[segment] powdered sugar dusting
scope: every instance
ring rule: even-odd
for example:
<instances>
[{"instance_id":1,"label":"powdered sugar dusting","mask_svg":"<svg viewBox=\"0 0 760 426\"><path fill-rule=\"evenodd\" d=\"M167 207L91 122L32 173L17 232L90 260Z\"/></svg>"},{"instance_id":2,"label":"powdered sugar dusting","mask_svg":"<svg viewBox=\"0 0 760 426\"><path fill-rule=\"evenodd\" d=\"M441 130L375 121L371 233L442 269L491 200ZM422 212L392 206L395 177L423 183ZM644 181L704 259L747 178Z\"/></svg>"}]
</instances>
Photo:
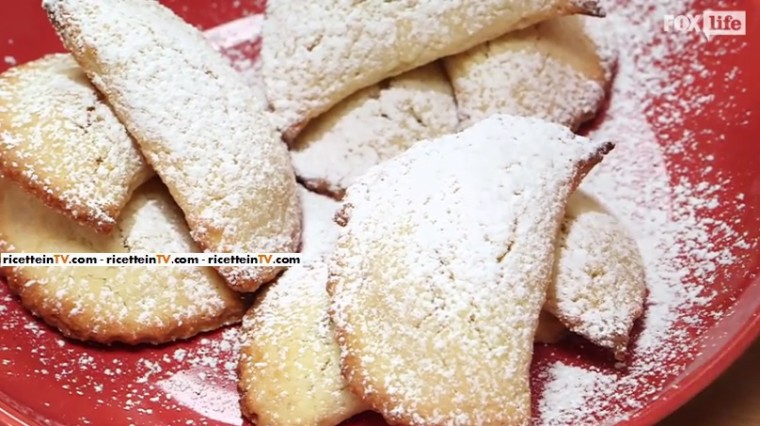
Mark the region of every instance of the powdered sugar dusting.
<instances>
[{"instance_id":1,"label":"powdered sugar dusting","mask_svg":"<svg viewBox=\"0 0 760 426\"><path fill-rule=\"evenodd\" d=\"M596 409L590 403L596 395L608 392L608 388L616 384L616 376L584 368L572 366L557 362L545 373L545 379L548 383L544 391L545 397L540 401L539 410L543 425L550 426L583 425L590 425L595 424L592 419Z\"/></svg>"},{"instance_id":2,"label":"powdered sugar dusting","mask_svg":"<svg viewBox=\"0 0 760 426\"><path fill-rule=\"evenodd\" d=\"M303 208L303 228L301 252L303 256L304 263L308 263L320 259L325 255L331 252L334 247L338 234L338 226L333 219L340 204L330 198L311 192L300 186L299 187L299 194Z\"/></svg>"},{"instance_id":3,"label":"powdered sugar dusting","mask_svg":"<svg viewBox=\"0 0 760 426\"><path fill-rule=\"evenodd\" d=\"M225 382L219 379L217 384L214 379L206 374L199 374L191 370L187 371L180 371L171 375L167 378L157 382L157 387L173 399L176 404L188 407L209 419L228 424L238 424L240 416L240 410L238 406L238 396L236 392L229 392Z\"/></svg>"},{"instance_id":4,"label":"powdered sugar dusting","mask_svg":"<svg viewBox=\"0 0 760 426\"><path fill-rule=\"evenodd\" d=\"M219 50L229 59L231 64L251 89L263 110L267 108L267 103L259 55L261 26L263 22L263 15L255 14L231 22L220 27L211 29L204 34L210 43Z\"/></svg>"},{"instance_id":5,"label":"powdered sugar dusting","mask_svg":"<svg viewBox=\"0 0 760 426\"><path fill-rule=\"evenodd\" d=\"M581 191L577 191L568 202L556 249L554 281L550 284L545 306L547 310L565 323L570 330L586 338L597 345L612 349L620 360L625 356L633 323L642 313L646 290L645 270L636 243L614 217L610 215L593 200Z\"/></svg>"},{"instance_id":6,"label":"powdered sugar dusting","mask_svg":"<svg viewBox=\"0 0 760 426\"><path fill-rule=\"evenodd\" d=\"M328 314L328 296L326 290L328 270L324 262L316 262L309 265L293 267L284 273L277 282L267 288L259 297L255 306L246 316L243 327L245 339L241 346L240 365L242 403L248 416L254 418L261 424L338 424L343 420L364 411L365 405L347 389L340 371L339 352Z\"/></svg>"},{"instance_id":7,"label":"powdered sugar dusting","mask_svg":"<svg viewBox=\"0 0 760 426\"><path fill-rule=\"evenodd\" d=\"M295 178L286 148L279 138L252 91L221 55L212 48L199 32L158 3L135 0L106 0L92 3L86 0L50 0L44 3L52 22L72 53L82 55L85 49L98 64L87 70L94 85L103 92L183 211L195 240L206 250L228 252L289 252L297 249L300 225ZM277 273L273 268L236 266L217 268L231 285L241 290L252 291Z\"/></svg>"},{"instance_id":8,"label":"powdered sugar dusting","mask_svg":"<svg viewBox=\"0 0 760 426\"><path fill-rule=\"evenodd\" d=\"M715 98L695 92L694 80L714 76L699 57L699 40L696 34L662 33L664 14L678 14L689 10L689 0L642 4L634 2L608 8L609 28L613 29L620 49L619 67L606 119L591 134L592 139L617 141L616 149L589 177L582 187L606 205L635 237L645 262L649 294L645 316L629 362L614 378L588 370L584 373L573 367L553 367L541 401L541 424L583 424L593 418L593 424L623 420L648 403L647 396L661 392L667 382L678 375L699 347L700 340L690 333L699 334L707 311L703 309L721 289L717 287L722 268L740 261L753 245L734 230L732 217L718 218L713 212L717 205L731 205L733 211L742 211L742 195L726 200L723 190L730 182L729 177L716 175L710 166L711 156L700 153L700 145L722 139L721 135L680 130L688 116L697 114ZM700 175L689 166L675 167L667 162L666 156L687 153L705 164ZM724 45L716 50L722 54L730 54L743 46L741 38L724 38L710 41ZM560 395L587 395L573 410L558 401ZM676 54L682 57L676 62L666 59ZM661 104L652 103L658 98L665 101Z\"/></svg>"},{"instance_id":9,"label":"powdered sugar dusting","mask_svg":"<svg viewBox=\"0 0 760 426\"><path fill-rule=\"evenodd\" d=\"M419 140L429 139L453 132L458 128L457 108L452 90L444 72L438 63L433 63L357 92L323 115L312 121L298 137L291 148L291 156L296 173L307 186L340 196L349 185L372 166L397 155Z\"/></svg>"},{"instance_id":10,"label":"powdered sugar dusting","mask_svg":"<svg viewBox=\"0 0 760 426\"><path fill-rule=\"evenodd\" d=\"M353 389L358 389L371 405L393 421L414 424L443 424L460 425L496 423L522 424L529 417L530 397L528 374L537 322L551 274L554 244L566 201L577 178L611 148L610 144L590 142L559 125L536 119L496 115L456 134L417 143L404 153L373 168L347 190L342 216L346 223L330 263L333 317L342 351L344 372ZM495 409L467 407L500 407Z\"/></svg>"},{"instance_id":11,"label":"powdered sugar dusting","mask_svg":"<svg viewBox=\"0 0 760 426\"><path fill-rule=\"evenodd\" d=\"M495 113L538 117L574 128L595 115L605 96L605 89L611 77L609 62L615 59L603 56L613 54L608 49L600 54L596 45L584 32L584 25L580 17L572 16L553 19L523 30L511 33L444 60L455 90L462 123L466 127Z\"/></svg>"},{"instance_id":12,"label":"powdered sugar dusting","mask_svg":"<svg viewBox=\"0 0 760 426\"><path fill-rule=\"evenodd\" d=\"M584 9L593 14L600 12L594 0L526 0L513 4L506 4L502 0L458 1L443 2L426 0L408 3L388 2L323 1L301 2L268 2L263 32L262 60L268 98L276 113L284 118L288 130L296 129L356 91L442 57L458 53L517 28L523 28L541 20Z\"/></svg>"},{"instance_id":13,"label":"powdered sugar dusting","mask_svg":"<svg viewBox=\"0 0 760 426\"><path fill-rule=\"evenodd\" d=\"M7 71L0 80L0 164L6 175L30 189L47 204L78 221L102 231L110 230L132 191L149 177L152 173L124 127L88 81L71 56L58 54L47 56L26 65Z\"/></svg>"}]
</instances>

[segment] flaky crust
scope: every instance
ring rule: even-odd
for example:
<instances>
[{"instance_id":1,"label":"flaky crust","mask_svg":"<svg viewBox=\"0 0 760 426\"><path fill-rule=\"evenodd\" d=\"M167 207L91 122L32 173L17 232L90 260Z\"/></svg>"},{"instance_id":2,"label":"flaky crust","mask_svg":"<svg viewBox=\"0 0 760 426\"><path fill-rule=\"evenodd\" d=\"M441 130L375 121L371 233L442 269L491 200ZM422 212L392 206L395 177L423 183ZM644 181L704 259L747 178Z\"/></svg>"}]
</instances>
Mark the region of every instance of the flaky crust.
<instances>
[{"instance_id":1,"label":"flaky crust","mask_svg":"<svg viewBox=\"0 0 760 426\"><path fill-rule=\"evenodd\" d=\"M78 222L99 232L106 233L112 230L123 207L135 189L154 175L125 129L70 55L54 54L9 70L0 76L0 173L18 184L41 200L48 206Z\"/></svg>"},{"instance_id":2,"label":"flaky crust","mask_svg":"<svg viewBox=\"0 0 760 426\"><path fill-rule=\"evenodd\" d=\"M212 268L161 266L88 267L60 266L20 266L1 268L11 290L19 296L24 306L68 337L107 344L119 342L128 344L149 343L157 344L190 337L196 334L240 321L249 303L248 298L231 291ZM181 214L163 185L156 181L149 182L135 192L111 234L103 235L81 226L43 205L12 182L0 180L0 251L19 253L29 252L78 253L113 252L197 252Z\"/></svg>"},{"instance_id":3,"label":"flaky crust","mask_svg":"<svg viewBox=\"0 0 760 426\"><path fill-rule=\"evenodd\" d=\"M300 212L295 179L287 150L253 92L226 60L208 44L201 33L157 2L133 0L47 0L44 5L50 19L64 43L96 86L104 94L184 213L193 238L204 251L223 252L294 252L298 249L301 231ZM262 284L275 278L284 268L278 267L237 266L217 268L231 287L240 291L254 291Z\"/></svg>"}]
</instances>

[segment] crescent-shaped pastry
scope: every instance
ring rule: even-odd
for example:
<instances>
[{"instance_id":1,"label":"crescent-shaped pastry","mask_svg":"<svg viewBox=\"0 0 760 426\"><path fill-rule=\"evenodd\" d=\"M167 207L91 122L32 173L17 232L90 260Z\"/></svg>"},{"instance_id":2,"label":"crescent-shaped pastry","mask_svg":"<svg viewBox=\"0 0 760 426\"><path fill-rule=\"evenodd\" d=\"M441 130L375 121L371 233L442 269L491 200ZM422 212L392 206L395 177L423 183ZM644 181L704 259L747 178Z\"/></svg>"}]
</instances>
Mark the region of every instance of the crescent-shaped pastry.
<instances>
[{"instance_id":1,"label":"crescent-shaped pastry","mask_svg":"<svg viewBox=\"0 0 760 426\"><path fill-rule=\"evenodd\" d=\"M586 29L585 21L600 19L581 16L569 16L548 20L522 30L509 33L497 39L488 41L465 52L443 59L456 95L462 126L466 127L495 113L537 117L573 128L594 117L603 102L612 77L611 66L616 58L614 50L602 48Z\"/></svg>"},{"instance_id":2,"label":"crescent-shaped pastry","mask_svg":"<svg viewBox=\"0 0 760 426\"><path fill-rule=\"evenodd\" d=\"M456 134L418 143L402 154L370 170L347 190L339 222L343 224L336 251L330 259L331 314L342 353L342 371L352 391L393 423L417 425L460 424L527 425L530 418L529 368L538 320L552 273L554 248L566 201L584 176L613 146L577 136L562 126L535 119L496 115Z\"/></svg>"},{"instance_id":3,"label":"crescent-shaped pastry","mask_svg":"<svg viewBox=\"0 0 760 426\"><path fill-rule=\"evenodd\" d=\"M331 0L269 0L267 4L262 37L262 67L268 100L277 115L282 117L285 141L292 142L307 123L356 91L446 56L462 52L488 40L547 19L577 13L603 15L601 8L595 0L506 0L456 1L412 0L393 1L371 0L367 1Z\"/></svg>"},{"instance_id":4,"label":"crescent-shaped pastry","mask_svg":"<svg viewBox=\"0 0 760 426\"><path fill-rule=\"evenodd\" d=\"M183 266L6 266L1 269L12 291L18 294L24 306L69 337L102 343L162 343L193 336L198 333L240 321L249 304L246 298L232 291L212 268ZM155 179L136 190L110 234L100 234L47 207L12 181L0 180L0 251L7 253L174 253L199 252L191 237L181 213L162 184Z\"/></svg>"},{"instance_id":5,"label":"crescent-shaped pastry","mask_svg":"<svg viewBox=\"0 0 760 426\"><path fill-rule=\"evenodd\" d=\"M54 54L8 70L0 76L0 172L39 198L47 205L77 221L98 231L107 233L114 227L122 209L135 189L154 174L123 126L70 55Z\"/></svg>"},{"instance_id":6,"label":"crescent-shaped pastry","mask_svg":"<svg viewBox=\"0 0 760 426\"><path fill-rule=\"evenodd\" d=\"M204 251L234 253L286 253L298 250L300 236L300 211L294 175L287 150L251 89L221 55L212 48L201 32L155 1L135 0L45 0L44 6L61 39L93 83L105 96L175 200L184 213L194 239ZM216 268L231 286L239 291L254 291L262 284L274 278L284 268L241 265Z\"/></svg>"}]
</instances>

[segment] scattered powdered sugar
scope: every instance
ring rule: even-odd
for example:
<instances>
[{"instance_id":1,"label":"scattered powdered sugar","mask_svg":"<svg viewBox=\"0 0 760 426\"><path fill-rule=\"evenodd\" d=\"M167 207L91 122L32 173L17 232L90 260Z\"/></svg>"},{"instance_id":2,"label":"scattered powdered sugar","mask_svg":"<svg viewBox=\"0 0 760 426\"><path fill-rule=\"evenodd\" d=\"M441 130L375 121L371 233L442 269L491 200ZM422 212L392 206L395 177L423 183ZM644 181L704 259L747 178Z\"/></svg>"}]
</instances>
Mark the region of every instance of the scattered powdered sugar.
<instances>
[{"instance_id":1,"label":"scattered powdered sugar","mask_svg":"<svg viewBox=\"0 0 760 426\"><path fill-rule=\"evenodd\" d=\"M544 396L539 404L539 411L541 416L542 424L546 426L589 425L596 424L592 419L596 409L588 403L595 395L606 393L608 388L616 384L616 376L591 369L578 367L556 362L544 373L547 384L544 390Z\"/></svg>"},{"instance_id":2,"label":"scattered powdered sugar","mask_svg":"<svg viewBox=\"0 0 760 426\"><path fill-rule=\"evenodd\" d=\"M205 32L205 36L213 46L219 50L229 59L231 64L251 89L263 109L268 108L261 69L261 63L258 59L259 55L261 26L263 22L263 15L257 14L241 18L219 27L213 28Z\"/></svg>"},{"instance_id":3,"label":"scattered powdered sugar","mask_svg":"<svg viewBox=\"0 0 760 426\"><path fill-rule=\"evenodd\" d=\"M684 13L689 10L690 0L649 3L632 2L608 7L609 27L620 48L618 71L605 120L589 136L595 140L613 140L617 147L588 177L582 188L604 203L635 237L644 260L649 291L645 315L626 368L612 376L579 367L553 366L540 403L541 424L579 424L621 421L651 402L650 397L662 391L666 383L685 369L684 357L694 353L701 341L686 330L699 333L703 318L716 318L702 309L720 289L718 279L721 268L742 261L740 256L753 246L732 228L732 217L718 218L713 211L719 205L733 205L733 211L741 211L741 195L726 201L723 189L731 179L716 174L709 165L713 156L700 153L699 146L710 140L722 140L722 136L707 132L680 131L686 118L699 112L714 100L713 96L695 92L693 81L716 76L698 57L700 43L706 43L695 34L663 33L663 15ZM689 167L669 164L666 156L688 153L706 165L696 179L686 177L695 174ZM729 54L743 47L741 39L724 38L708 42L724 44L714 49L721 54ZM573 402L572 408L562 401L563 395ZM681 58L675 62L668 58L676 54ZM740 72L735 68L732 72L734 79ZM729 105L734 94L726 94Z\"/></svg>"},{"instance_id":4,"label":"scattered powdered sugar","mask_svg":"<svg viewBox=\"0 0 760 426\"><path fill-rule=\"evenodd\" d=\"M233 46L238 46L249 42L258 39L260 35L260 31L264 18L263 14L254 14L237 19L205 31L204 36L215 48L222 49Z\"/></svg>"},{"instance_id":5,"label":"scattered powdered sugar","mask_svg":"<svg viewBox=\"0 0 760 426\"><path fill-rule=\"evenodd\" d=\"M156 386L172 398L176 404L187 407L207 418L227 424L238 424L240 419L239 398L237 392L230 392L224 380L217 380L222 383L215 383L214 377L204 374L199 374L191 369L180 371L171 375L167 378L157 382Z\"/></svg>"},{"instance_id":6,"label":"scattered powdered sugar","mask_svg":"<svg viewBox=\"0 0 760 426\"><path fill-rule=\"evenodd\" d=\"M4 59L4 63L11 66L15 66L17 63L16 59L12 56L5 56Z\"/></svg>"}]
</instances>

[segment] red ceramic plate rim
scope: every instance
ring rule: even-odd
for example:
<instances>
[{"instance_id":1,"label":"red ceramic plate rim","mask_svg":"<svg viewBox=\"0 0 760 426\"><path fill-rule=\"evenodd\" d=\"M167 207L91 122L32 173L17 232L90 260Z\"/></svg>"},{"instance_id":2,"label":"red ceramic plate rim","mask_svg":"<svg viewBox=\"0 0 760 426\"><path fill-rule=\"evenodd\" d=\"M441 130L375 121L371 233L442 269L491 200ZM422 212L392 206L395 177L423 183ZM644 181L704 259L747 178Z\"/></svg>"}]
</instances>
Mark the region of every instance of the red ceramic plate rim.
<instances>
[{"instance_id":1,"label":"red ceramic plate rim","mask_svg":"<svg viewBox=\"0 0 760 426\"><path fill-rule=\"evenodd\" d=\"M746 327L740 330L731 337L724 346L724 350L716 352L702 367L690 374L678 388L672 388L667 398L661 398L647 406L647 411L635 419L631 424L639 424L643 425L654 424L676 411L712 383L738 359L760 335L760 307L751 314L751 319L746 323ZM751 281L747 290L760 287L760 278L756 278Z\"/></svg>"}]
</instances>

